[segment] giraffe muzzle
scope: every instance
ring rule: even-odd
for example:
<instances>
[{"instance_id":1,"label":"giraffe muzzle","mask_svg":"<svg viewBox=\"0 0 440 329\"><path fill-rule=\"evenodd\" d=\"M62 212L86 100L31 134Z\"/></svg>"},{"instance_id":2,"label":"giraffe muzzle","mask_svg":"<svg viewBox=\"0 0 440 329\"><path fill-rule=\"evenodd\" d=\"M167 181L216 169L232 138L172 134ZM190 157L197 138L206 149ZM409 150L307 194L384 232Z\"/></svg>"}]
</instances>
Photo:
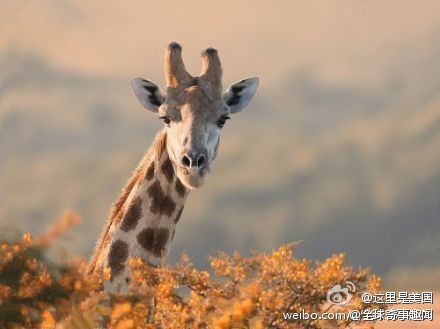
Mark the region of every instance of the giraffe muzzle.
<instances>
[{"instance_id":1,"label":"giraffe muzzle","mask_svg":"<svg viewBox=\"0 0 440 329\"><path fill-rule=\"evenodd\" d=\"M188 169L201 169L207 165L208 163L206 154L203 152L192 152L190 151L183 155L181 160L181 164L183 168L187 169L186 172L188 172Z\"/></svg>"},{"instance_id":2,"label":"giraffe muzzle","mask_svg":"<svg viewBox=\"0 0 440 329\"><path fill-rule=\"evenodd\" d=\"M190 188L197 188L203 185L210 171L208 158L206 152L192 152L190 151L183 154L181 158L180 164L178 167L178 174L183 184Z\"/></svg>"}]
</instances>

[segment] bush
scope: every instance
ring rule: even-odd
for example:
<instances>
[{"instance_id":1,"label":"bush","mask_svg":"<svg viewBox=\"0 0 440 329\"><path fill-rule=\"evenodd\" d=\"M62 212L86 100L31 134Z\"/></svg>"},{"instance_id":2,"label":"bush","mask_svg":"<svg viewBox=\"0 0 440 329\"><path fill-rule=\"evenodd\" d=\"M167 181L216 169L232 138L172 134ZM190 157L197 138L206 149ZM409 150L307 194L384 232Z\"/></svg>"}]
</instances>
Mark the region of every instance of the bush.
<instances>
[{"instance_id":1,"label":"bush","mask_svg":"<svg viewBox=\"0 0 440 329\"><path fill-rule=\"evenodd\" d=\"M44 250L49 244L33 243L30 234L25 234L20 242L1 243L0 260L0 328L55 328L59 329L110 328L329 328L342 328L351 325L349 321L326 321L304 320L288 321L284 319L283 312L316 312L334 310L336 306L327 302L327 291L335 285L351 281L357 286L352 300L342 311L347 312L354 309L361 310L366 307L360 300L359 292L366 289L373 292L379 290L380 278L364 269L355 270L345 265L345 254L335 255L323 262L312 262L306 259L296 259L293 254L295 244L284 245L269 254L255 253L252 257L244 258L237 252L231 256L221 253L210 258L212 273L194 268L187 255L183 255L180 262L173 267L151 267L139 259L131 259L132 277L130 284L130 293L126 296L110 296L102 290L102 282L109 279L109 270L90 277L84 277L86 265L85 260L68 260L61 266L52 266L43 258Z\"/></svg>"}]
</instances>

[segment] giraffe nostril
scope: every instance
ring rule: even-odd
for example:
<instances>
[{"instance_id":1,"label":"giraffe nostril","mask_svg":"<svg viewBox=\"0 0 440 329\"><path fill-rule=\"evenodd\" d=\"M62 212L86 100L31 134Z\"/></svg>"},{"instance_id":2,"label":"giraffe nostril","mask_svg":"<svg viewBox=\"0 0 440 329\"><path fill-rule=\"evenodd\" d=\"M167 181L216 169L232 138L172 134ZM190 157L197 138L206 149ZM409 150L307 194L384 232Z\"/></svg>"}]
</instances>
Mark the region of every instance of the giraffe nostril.
<instances>
[{"instance_id":1,"label":"giraffe nostril","mask_svg":"<svg viewBox=\"0 0 440 329\"><path fill-rule=\"evenodd\" d=\"M182 165L185 167L190 167L191 165L191 159L186 155L185 154L182 158Z\"/></svg>"},{"instance_id":2,"label":"giraffe nostril","mask_svg":"<svg viewBox=\"0 0 440 329\"><path fill-rule=\"evenodd\" d=\"M201 152L192 152L190 151L188 152L182 156L181 163L184 168L192 169L204 167L207 163L207 158L205 154Z\"/></svg>"},{"instance_id":3,"label":"giraffe nostril","mask_svg":"<svg viewBox=\"0 0 440 329\"><path fill-rule=\"evenodd\" d=\"M197 162L197 166L200 167L201 167L205 164L206 160L205 156L202 154L201 154L198 159Z\"/></svg>"}]
</instances>

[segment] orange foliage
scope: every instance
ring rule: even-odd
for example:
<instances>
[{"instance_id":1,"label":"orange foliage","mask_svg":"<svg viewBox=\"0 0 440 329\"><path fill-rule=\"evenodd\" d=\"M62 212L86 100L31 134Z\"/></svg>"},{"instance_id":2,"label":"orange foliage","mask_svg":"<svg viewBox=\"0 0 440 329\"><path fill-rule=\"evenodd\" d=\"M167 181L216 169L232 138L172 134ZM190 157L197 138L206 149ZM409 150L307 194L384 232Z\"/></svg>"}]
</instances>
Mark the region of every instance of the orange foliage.
<instances>
[{"instance_id":1,"label":"orange foliage","mask_svg":"<svg viewBox=\"0 0 440 329\"><path fill-rule=\"evenodd\" d=\"M41 251L41 244L34 245L29 234L24 234L22 242L0 243L0 328L55 328L59 329L92 328L295 328L347 327L351 322L324 323L319 321L302 320L287 322L283 316L283 312L315 312L327 308L327 292L332 286L350 281L356 285L358 292L365 288L374 291L380 288L380 279L366 270L355 270L344 265L345 256L339 253L321 263L293 257L294 244L282 246L269 254L256 253L251 257L245 258L236 251L232 256L222 253L210 258L212 273L195 268L187 256L183 255L180 262L173 267L150 267L140 259L131 259L129 263L132 270L129 295L123 296L110 296L102 290L103 280L108 280L108 271L89 277L84 277L86 261L71 261L58 268L51 267L38 256ZM365 307L356 293L351 304L343 310L360 309Z\"/></svg>"}]
</instances>

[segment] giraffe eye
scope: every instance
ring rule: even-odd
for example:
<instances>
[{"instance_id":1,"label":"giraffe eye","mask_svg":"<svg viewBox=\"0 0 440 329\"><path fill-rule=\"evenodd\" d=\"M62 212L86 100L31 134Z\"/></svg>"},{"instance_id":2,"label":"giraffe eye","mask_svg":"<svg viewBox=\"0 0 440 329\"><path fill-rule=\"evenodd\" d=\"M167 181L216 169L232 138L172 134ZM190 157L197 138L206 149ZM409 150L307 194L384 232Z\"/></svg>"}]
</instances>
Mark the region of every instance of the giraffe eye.
<instances>
[{"instance_id":1,"label":"giraffe eye","mask_svg":"<svg viewBox=\"0 0 440 329\"><path fill-rule=\"evenodd\" d=\"M167 116L163 116L159 118L159 119L163 120L164 124L168 126L171 122L171 119Z\"/></svg>"},{"instance_id":2,"label":"giraffe eye","mask_svg":"<svg viewBox=\"0 0 440 329\"><path fill-rule=\"evenodd\" d=\"M218 120L217 124L219 128L222 128L226 122L226 121L230 119L230 117L228 116L223 116Z\"/></svg>"}]
</instances>

